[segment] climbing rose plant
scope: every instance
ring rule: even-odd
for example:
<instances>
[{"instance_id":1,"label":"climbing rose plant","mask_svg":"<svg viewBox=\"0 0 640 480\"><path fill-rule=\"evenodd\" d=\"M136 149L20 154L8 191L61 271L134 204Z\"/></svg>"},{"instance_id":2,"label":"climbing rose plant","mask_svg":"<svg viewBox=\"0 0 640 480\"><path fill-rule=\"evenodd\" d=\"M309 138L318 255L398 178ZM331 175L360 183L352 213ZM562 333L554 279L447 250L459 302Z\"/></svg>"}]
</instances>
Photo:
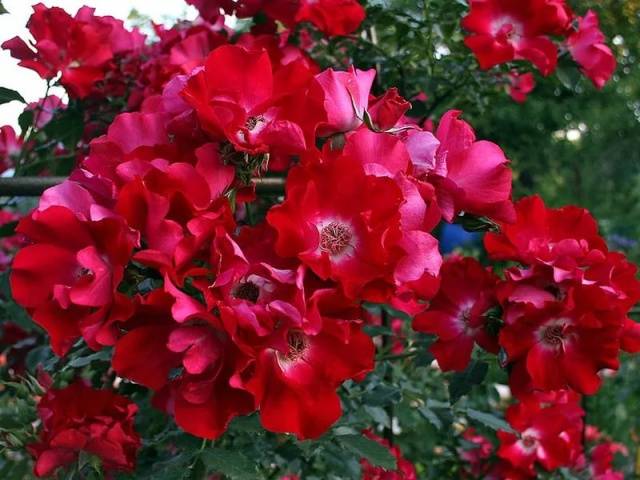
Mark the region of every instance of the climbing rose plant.
<instances>
[{"instance_id":1,"label":"climbing rose plant","mask_svg":"<svg viewBox=\"0 0 640 480\"><path fill-rule=\"evenodd\" d=\"M628 315L640 298L635 266L608 248L593 217L581 207L549 208L538 195L513 201L511 164L499 145L478 137L460 110L446 109L436 116L427 92L382 87L384 67L351 64L351 50L377 48L376 20L387 12L375 1L367 9L356 0L231 1L186 0L200 12L199 19L170 27L154 24L148 35L84 6L73 16L61 9L37 4L27 26L33 39L11 38L1 46L52 86L64 87L64 98L51 94L27 106L20 118L21 134L8 125L0 129L0 164L16 176L59 174L69 177L44 192L34 209L24 215L2 247L14 311L28 314L27 326L3 323L10 377L23 380L6 383L16 415L27 420L1 432L15 472L25 464L37 476L63 478L357 478L370 479L462 478L525 479L555 474L614 480L613 455L626 449L586 423L584 403L619 366L621 352L640 352L640 328ZM616 64L593 11L576 13L562 0L473 0L459 3L455 25L464 35L456 48L472 60L475 79L490 93L505 89L520 103L535 87L534 69L550 77L564 55L599 89L612 77ZM484 232L484 259L441 254L437 232L451 222ZM435 428L446 446L423 458L409 442L404 450L403 433ZM497 402L475 392L490 387L489 376L509 393ZM3 101L23 101L19 93L3 88ZM6 209L2 222L17 222L20 210Z\"/></svg>"}]
</instances>

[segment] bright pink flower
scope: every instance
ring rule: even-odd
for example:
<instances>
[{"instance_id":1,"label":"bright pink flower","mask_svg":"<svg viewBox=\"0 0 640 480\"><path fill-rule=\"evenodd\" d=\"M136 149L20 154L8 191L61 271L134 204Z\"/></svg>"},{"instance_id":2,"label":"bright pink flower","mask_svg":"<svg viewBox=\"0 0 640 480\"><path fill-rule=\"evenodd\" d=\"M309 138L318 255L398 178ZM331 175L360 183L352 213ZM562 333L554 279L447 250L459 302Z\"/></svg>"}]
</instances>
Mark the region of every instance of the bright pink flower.
<instances>
[{"instance_id":1,"label":"bright pink flower","mask_svg":"<svg viewBox=\"0 0 640 480\"><path fill-rule=\"evenodd\" d=\"M490 467L490 459L494 451L494 446L486 437L476 432L475 428L469 427L462 433L462 438L474 447L462 447L458 449L459 458L470 465L464 468L464 472L466 476L471 476L471 478L480 478L487 474Z\"/></svg>"},{"instance_id":2,"label":"bright pink flower","mask_svg":"<svg viewBox=\"0 0 640 480\"><path fill-rule=\"evenodd\" d=\"M42 422L42 429L37 443L29 445L29 450L35 459L34 474L39 477L55 475L58 468L68 466L76 461L81 451L99 457L105 472L129 472L134 470L137 451L141 444L140 438L134 428L134 418L138 409L136 405L126 398L107 390L97 390L90 387L80 380L63 389L49 389L38 404L38 412Z\"/></svg>"},{"instance_id":3,"label":"bright pink flower","mask_svg":"<svg viewBox=\"0 0 640 480\"><path fill-rule=\"evenodd\" d=\"M263 426L270 431L292 433L301 438L316 438L325 432L341 415L340 401L335 389L348 378L359 379L373 368L374 347L372 341L362 330L358 319L360 312L356 305L333 290L318 290L309 295L306 303L303 288L305 269L300 267L295 271L271 269L269 273L267 264L263 264L263 273L253 267L254 273L239 280L232 292L235 300L226 306L219 304L223 322L236 345L251 358L245 367L233 380L233 384L250 392L255 398Z\"/></svg>"},{"instance_id":4,"label":"bright pink flower","mask_svg":"<svg viewBox=\"0 0 640 480\"><path fill-rule=\"evenodd\" d=\"M508 461L500 459L483 478L486 480L528 480L536 478L537 476L536 472L531 473L531 471L518 468Z\"/></svg>"},{"instance_id":5,"label":"bright pink flower","mask_svg":"<svg viewBox=\"0 0 640 480\"><path fill-rule=\"evenodd\" d=\"M604 439L603 441L591 449L589 453L589 470L594 480L624 480L624 473L614 470L614 458L617 453L625 456L629 455L627 447L622 444L614 442L608 439Z\"/></svg>"},{"instance_id":6,"label":"bright pink flower","mask_svg":"<svg viewBox=\"0 0 640 480\"><path fill-rule=\"evenodd\" d=\"M151 292L141 303L136 314L128 324L136 325L117 342L112 365L118 374L158 391L158 404L173 415L177 424L185 431L203 438L216 438L224 432L232 418L239 415L247 414L254 410L254 400L246 391L233 387L230 383L231 377L246 364L247 358L230 339L217 319L205 311L203 306L192 309L190 313L186 312L185 305L179 307L178 290L170 286L171 296L157 290ZM141 356L147 357L148 361L140 362ZM185 313L183 318L179 313L181 307ZM176 321L176 313L180 321ZM170 375L177 371L178 375Z\"/></svg>"},{"instance_id":7,"label":"bright pink flower","mask_svg":"<svg viewBox=\"0 0 640 480\"><path fill-rule=\"evenodd\" d=\"M374 434L372 430L365 430L364 435L370 439L375 441L384 446L391 452L396 459L397 465L396 470L390 471L380 467L375 467L365 459L361 459L360 463L362 468L362 473L361 480L418 480L416 469L412 463L402 456L401 450L396 446L391 446L388 441Z\"/></svg>"},{"instance_id":8,"label":"bright pink flower","mask_svg":"<svg viewBox=\"0 0 640 480\"><path fill-rule=\"evenodd\" d=\"M308 21L315 25L319 30L329 36L347 35L352 33L357 30L366 16L366 12L358 0L300 0L301 6L296 16L296 21L301 22Z\"/></svg>"},{"instance_id":9,"label":"bright pink flower","mask_svg":"<svg viewBox=\"0 0 640 480\"><path fill-rule=\"evenodd\" d=\"M27 110L33 111L35 126L38 128L42 128L51 121L55 114L65 109L66 105L63 100L55 95L51 95L36 102L32 102L27 105Z\"/></svg>"},{"instance_id":10,"label":"bright pink flower","mask_svg":"<svg viewBox=\"0 0 640 480\"><path fill-rule=\"evenodd\" d=\"M584 414L578 403L579 399L578 395L561 392L553 397L540 398L533 396L509 408L506 413L507 420L516 433L498 431L499 445L498 456L508 461L517 468L535 474L534 466L537 462L547 470L551 471L563 466L572 466L582 453L582 425Z\"/></svg>"},{"instance_id":11,"label":"bright pink flower","mask_svg":"<svg viewBox=\"0 0 640 480\"><path fill-rule=\"evenodd\" d=\"M88 7L82 7L73 18L62 9L57 7L48 8L42 4L38 4L33 7L34 13L29 20L28 27L35 40L33 48L20 38L15 37L3 43L2 48L9 50L14 58L20 59L20 66L34 70L44 79L51 79L62 72L60 82L67 89L71 96L81 98L88 96L97 81L104 79L109 62L117 55L140 49L144 43L144 37L136 30L130 32L124 29L123 22L110 17L102 17L94 16L94 10Z\"/></svg>"},{"instance_id":12,"label":"bright pink flower","mask_svg":"<svg viewBox=\"0 0 640 480\"><path fill-rule=\"evenodd\" d=\"M260 12L265 13L270 19L279 21L291 28L302 22L310 22L328 36L347 35L352 33L359 28L366 15L365 10L357 0L206 0L187 0L188 3L196 7L202 17L211 22L215 22L222 13L234 14L240 18L252 17Z\"/></svg>"},{"instance_id":13,"label":"bright pink flower","mask_svg":"<svg viewBox=\"0 0 640 480\"><path fill-rule=\"evenodd\" d=\"M611 50L605 43L605 35L600 31L598 15L590 9L585 16L578 18L578 29L570 35L567 41L568 48L573 58L580 66L582 71L592 82L599 89L603 88L614 72L616 68L616 60Z\"/></svg>"},{"instance_id":14,"label":"bright pink flower","mask_svg":"<svg viewBox=\"0 0 640 480\"><path fill-rule=\"evenodd\" d=\"M24 248L16 254L10 279L13 296L18 303L32 312L34 321L42 326L51 335L52 349L59 355L64 355L81 334L94 349L114 343L117 336L117 329L114 322L126 319L130 313L126 298L116 291L124 275L124 267L129 260L135 239L122 220L116 217L87 222L80 221L67 207L54 206L42 211L35 211L20 222L17 230L35 243Z\"/></svg>"},{"instance_id":15,"label":"bright pink flower","mask_svg":"<svg viewBox=\"0 0 640 480\"><path fill-rule=\"evenodd\" d=\"M404 232L401 217L403 194L396 182L390 178L366 175L361 163L348 157L340 157L318 164L292 169L287 180L287 196L285 202L271 209L267 219L278 233L276 252L283 257L297 257L323 279L338 281L348 296L381 299L388 298L396 285L427 280L438 273L440 258L431 236L424 232Z\"/></svg>"},{"instance_id":16,"label":"bright pink flower","mask_svg":"<svg viewBox=\"0 0 640 480\"><path fill-rule=\"evenodd\" d=\"M527 100L527 95L532 92L536 84L533 73L527 73L521 74L514 71L508 75L510 84L508 88L509 94L513 100L519 103L523 103Z\"/></svg>"},{"instance_id":17,"label":"bright pink flower","mask_svg":"<svg viewBox=\"0 0 640 480\"><path fill-rule=\"evenodd\" d=\"M380 130L385 131L392 129L411 107L411 103L406 100L398 94L398 90L394 87L385 92L385 94L374 100L369 107L368 112L372 120L375 127Z\"/></svg>"},{"instance_id":18,"label":"bright pink flower","mask_svg":"<svg viewBox=\"0 0 640 480\"><path fill-rule=\"evenodd\" d=\"M336 392L337 387L349 378L356 379L373 369L374 346L370 338L362 331L357 323L323 317L321 330L317 332L292 328L287 335L287 345L279 348L272 347L262 350L255 359L255 367L251 367L251 376L242 383L254 395L259 406L261 422L265 428L271 431L295 434L299 439L318 438L341 416L340 400Z\"/></svg>"},{"instance_id":19,"label":"bright pink flower","mask_svg":"<svg viewBox=\"0 0 640 480\"><path fill-rule=\"evenodd\" d=\"M236 44L242 46L248 50L258 51L263 49L267 51L271 59L272 65L275 71L301 59L307 68L315 73L320 73L320 68L302 47L289 43L290 37L290 32L286 31L278 35L267 34L257 35L249 33L244 34L239 37Z\"/></svg>"},{"instance_id":20,"label":"bright pink flower","mask_svg":"<svg viewBox=\"0 0 640 480\"><path fill-rule=\"evenodd\" d=\"M8 270L18 249L28 245L28 240L21 235L17 234L0 238L0 273ZM0 226L4 226L20 220L22 216L19 213L6 210L0 210Z\"/></svg>"},{"instance_id":21,"label":"bright pink flower","mask_svg":"<svg viewBox=\"0 0 640 480\"><path fill-rule=\"evenodd\" d=\"M637 268L625 259L623 254L609 252L604 239L599 235L597 223L587 210L572 206L555 209L547 208L538 196L523 198L516 204L517 220L511 224L501 224L501 234L490 233L485 236L485 247L492 258L498 260L513 260L524 264L540 266L543 270L550 269L549 276L545 281L557 284L556 288L562 297L566 296L566 286L578 285L590 292L592 301L603 297L603 304L599 309L617 312L622 316L640 299L640 283L635 277Z\"/></svg>"},{"instance_id":22,"label":"bright pink flower","mask_svg":"<svg viewBox=\"0 0 640 480\"><path fill-rule=\"evenodd\" d=\"M570 387L581 393L592 394L598 390L601 382L598 372L603 368L618 369L620 325L613 319L603 321L589 312L589 305L584 306L585 312L567 311L562 305L550 304L542 309L527 308L517 320L506 325L500 332L500 345L505 349L509 363L523 363L535 389L554 390Z\"/></svg>"},{"instance_id":23,"label":"bright pink flower","mask_svg":"<svg viewBox=\"0 0 640 480\"><path fill-rule=\"evenodd\" d=\"M20 152L22 148L22 139L16 135L13 127L7 125L0 127L0 173L12 167L14 159Z\"/></svg>"},{"instance_id":24,"label":"bright pink flower","mask_svg":"<svg viewBox=\"0 0 640 480\"><path fill-rule=\"evenodd\" d=\"M488 69L494 66L515 60L529 60L546 76L555 71L557 60L557 47L547 36L562 34L568 27L573 14L563 0L471 0L469 14L463 19L462 26L472 34L465 38L465 44L474 52L482 69Z\"/></svg>"},{"instance_id":25,"label":"bright pink flower","mask_svg":"<svg viewBox=\"0 0 640 480\"><path fill-rule=\"evenodd\" d=\"M572 207L555 210L547 209L538 197L524 199L517 204L518 218L513 225L502 225L502 234L490 234L485 238L487 249L494 258L518 260L531 266L524 268L511 268L506 271L506 281L499 286L498 296L503 309L505 325L500 334L500 341L513 365L511 381L520 387L530 380L530 387L549 390L570 386L580 392L594 393L600 385L599 371L604 368L617 369L620 348L637 352L639 326L627 318L628 310L640 299L640 284L636 278L636 268L620 254L608 252L592 217L584 210Z\"/></svg>"},{"instance_id":26,"label":"bright pink flower","mask_svg":"<svg viewBox=\"0 0 640 480\"><path fill-rule=\"evenodd\" d=\"M441 258L437 251L437 241L429 232L440 222L441 216L433 186L416 179L412 174L411 158L408 149L400 137L384 132L374 132L363 126L356 131L347 134L342 151L333 150L325 143L324 155L331 158L342 156L356 161L362 165L367 175L383 178L393 179L403 195L400 210L401 236L398 245L407 254L398 262L394 275L397 289L392 303L402 310L415 313L424 309L418 302L431 298L435 293L438 287L437 273L441 264Z\"/></svg>"},{"instance_id":27,"label":"bright pink flower","mask_svg":"<svg viewBox=\"0 0 640 480\"><path fill-rule=\"evenodd\" d=\"M540 197L533 196L522 199L516 204L517 220L513 223L501 223L501 232L497 234L488 234L485 238L485 246L492 257L497 260L513 260L528 264L537 263L565 265L571 263L566 257L580 256L588 258L591 251L607 251L605 241L599 236L597 223L585 209L573 206L569 206L558 209L548 209Z\"/></svg>"},{"instance_id":28,"label":"bright pink flower","mask_svg":"<svg viewBox=\"0 0 640 480\"><path fill-rule=\"evenodd\" d=\"M438 127L435 137L429 132L409 132L406 142L417 177L433 184L436 190L436 198L444 219L450 222L458 213L463 212L507 222L514 220L513 205L511 201L512 173L508 166L509 162L500 147L488 141L477 141L475 133L470 125L459 118L462 112L451 110L444 114Z\"/></svg>"},{"instance_id":29,"label":"bright pink flower","mask_svg":"<svg viewBox=\"0 0 640 480\"><path fill-rule=\"evenodd\" d=\"M368 109L369 96L375 75L375 70L362 71L351 67L350 71L336 71L332 69L326 70L315 77L316 89L312 91L323 104L327 114L326 122L322 123L318 128L317 134L321 136L327 136L338 133L345 133L356 129L362 124L364 113Z\"/></svg>"},{"instance_id":30,"label":"bright pink flower","mask_svg":"<svg viewBox=\"0 0 640 480\"><path fill-rule=\"evenodd\" d=\"M442 278L439 292L430 303L428 309L414 318L412 326L416 331L438 335L438 340L429 348L436 358L441 369L462 371L468 366L475 343L493 354L498 352L497 340L488 330L488 320L486 315L491 308L497 305L495 297L495 287L498 279L493 273L486 269L478 262L471 258L452 257L444 262L441 272Z\"/></svg>"},{"instance_id":31,"label":"bright pink flower","mask_svg":"<svg viewBox=\"0 0 640 480\"><path fill-rule=\"evenodd\" d=\"M264 51L248 51L239 46L223 46L214 50L206 60L204 69L190 78L182 94L185 100L195 109L203 129L217 141L228 140L238 149L250 153L262 153L275 149L289 154L302 152L306 148L305 133L302 126L290 119L291 106L287 104L287 96L304 93L311 79L311 73L302 62L296 62L274 75L269 55Z\"/></svg>"}]
</instances>

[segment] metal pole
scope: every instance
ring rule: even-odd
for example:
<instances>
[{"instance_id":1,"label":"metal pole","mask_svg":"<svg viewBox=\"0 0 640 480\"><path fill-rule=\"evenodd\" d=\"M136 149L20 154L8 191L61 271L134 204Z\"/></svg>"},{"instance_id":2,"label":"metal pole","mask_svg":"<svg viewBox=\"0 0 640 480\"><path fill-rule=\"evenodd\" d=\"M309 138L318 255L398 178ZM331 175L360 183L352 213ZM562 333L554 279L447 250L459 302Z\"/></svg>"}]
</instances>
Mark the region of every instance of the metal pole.
<instances>
[{"instance_id":1,"label":"metal pole","mask_svg":"<svg viewBox=\"0 0 640 480\"><path fill-rule=\"evenodd\" d=\"M20 177L4 178L0 177L0 197L32 197L39 196L47 189L63 182L68 177ZM284 179L277 177L264 177L254 179L258 193L269 194L276 194L284 192Z\"/></svg>"}]
</instances>

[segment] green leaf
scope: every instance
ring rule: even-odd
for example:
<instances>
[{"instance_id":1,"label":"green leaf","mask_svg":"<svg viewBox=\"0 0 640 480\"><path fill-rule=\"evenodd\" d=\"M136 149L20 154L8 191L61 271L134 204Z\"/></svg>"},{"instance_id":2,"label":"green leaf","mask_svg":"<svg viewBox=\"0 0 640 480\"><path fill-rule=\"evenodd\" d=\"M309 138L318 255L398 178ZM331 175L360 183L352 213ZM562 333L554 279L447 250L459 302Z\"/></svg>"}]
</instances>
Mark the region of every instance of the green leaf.
<instances>
[{"instance_id":1,"label":"green leaf","mask_svg":"<svg viewBox=\"0 0 640 480\"><path fill-rule=\"evenodd\" d=\"M365 405L364 409L371 418L376 422L388 428L391 426L391 421L389 416L385 409L379 406Z\"/></svg>"},{"instance_id":2,"label":"green leaf","mask_svg":"<svg viewBox=\"0 0 640 480\"><path fill-rule=\"evenodd\" d=\"M156 462L153 466L152 470L143 476L131 477L136 479L141 478L145 480L154 480L158 479L167 480L183 480L189 468L189 464L192 462L193 456L185 453L180 453L163 462Z\"/></svg>"},{"instance_id":3,"label":"green leaf","mask_svg":"<svg viewBox=\"0 0 640 480\"><path fill-rule=\"evenodd\" d=\"M24 136L29 128L33 124L34 116L34 112L31 110L26 110L18 116L18 123L21 129L22 135Z\"/></svg>"},{"instance_id":4,"label":"green leaf","mask_svg":"<svg viewBox=\"0 0 640 480\"><path fill-rule=\"evenodd\" d=\"M469 393L473 387L482 383L488 372L488 365L486 362L473 360L463 372L455 373L449 385L449 392L450 400L452 404L458 401L463 396Z\"/></svg>"},{"instance_id":5,"label":"green leaf","mask_svg":"<svg viewBox=\"0 0 640 480\"><path fill-rule=\"evenodd\" d=\"M94 361L108 361L111 357L111 350L105 349L86 356L73 359L68 363L69 366L75 368L80 368L84 367L88 365Z\"/></svg>"},{"instance_id":6,"label":"green leaf","mask_svg":"<svg viewBox=\"0 0 640 480\"><path fill-rule=\"evenodd\" d=\"M26 103L25 99L16 91L4 87L0 87L0 104L4 104L13 101L19 101L23 103ZM0 6L1 8L1 3Z\"/></svg>"},{"instance_id":7,"label":"green leaf","mask_svg":"<svg viewBox=\"0 0 640 480\"><path fill-rule=\"evenodd\" d=\"M82 112L77 108L70 107L56 114L52 120L43 128L48 137L54 139L61 141L67 146L74 149L83 134L84 128L84 117Z\"/></svg>"},{"instance_id":8,"label":"green leaf","mask_svg":"<svg viewBox=\"0 0 640 480\"><path fill-rule=\"evenodd\" d=\"M344 435L336 438L343 446L360 457L369 461L372 465L381 467L387 470L395 470L397 467L395 458L387 448L375 441L360 435Z\"/></svg>"},{"instance_id":9,"label":"green leaf","mask_svg":"<svg viewBox=\"0 0 640 480\"><path fill-rule=\"evenodd\" d=\"M3 5L1 0L0 1L0 15L9 13Z\"/></svg>"},{"instance_id":10,"label":"green leaf","mask_svg":"<svg viewBox=\"0 0 640 480\"><path fill-rule=\"evenodd\" d=\"M429 366L433 362L434 358L433 354L427 349L422 349L414 358L414 364L418 367L425 367Z\"/></svg>"},{"instance_id":11,"label":"green leaf","mask_svg":"<svg viewBox=\"0 0 640 480\"><path fill-rule=\"evenodd\" d=\"M55 358L53 353L49 346L41 345L30 350L25 359L25 363L28 370L34 372L39 365L43 365L49 361L50 359Z\"/></svg>"},{"instance_id":12,"label":"green leaf","mask_svg":"<svg viewBox=\"0 0 640 480\"><path fill-rule=\"evenodd\" d=\"M490 413L483 412L469 408L467 411L467 415L470 419L475 420L490 428L494 430L502 430L507 432L514 433L514 431L511 427L505 420L494 415Z\"/></svg>"},{"instance_id":13,"label":"green leaf","mask_svg":"<svg viewBox=\"0 0 640 480\"><path fill-rule=\"evenodd\" d=\"M248 416L244 416L236 417L230 425L230 429L237 433L255 435L261 435L265 433L265 431L260 423L258 415L252 415Z\"/></svg>"},{"instance_id":14,"label":"green leaf","mask_svg":"<svg viewBox=\"0 0 640 480\"><path fill-rule=\"evenodd\" d=\"M3 224L0 228L0 238L2 238L12 236L15 234L15 229L18 223L18 221L12 221L14 222L10 222Z\"/></svg>"},{"instance_id":15,"label":"green leaf","mask_svg":"<svg viewBox=\"0 0 640 480\"><path fill-rule=\"evenodd\" d=\"M443 426L443 424L439 417L435 413L434 411L429 408L425 406L422 406L418 408L419 413L435 427L436 429L441 430Z\"/></svg>"},{"instance_id":16,"label":"green leaf","mask_svg":"<svg viewBox=\"0 0 640 480\"><path fill-rule=\"evenodd\" d=\"M19 418L15 414L14 412L0 412L0 430L12 431L20 428L24 426Z\"/></svg>"},{"instance_id":17,"label":"green leaf","mask_svg":"<svg viewBox=\"0 0 640 480\"><path fill-rule=\"evenodd\" d=\"M363 397L364 403L375 406L384 406L398 403L402 397L402 393L399 389L389 385L381 384L375 386L372 390L366 393Z\"/></svg>"},{"instance_id":18,"label":"green leaf","mask_svg":"<svg viewBox=\"0 0 640 480\"><path fill-rule=\"evenodd\" d=\"M560 57L555 74L562 85L569 90L574 91L578 86L581 81L583 76L579 69L577 64L572 60L566 57Z\"/></svg>"},{"instance_id":19,"label":"green leaf","mask_svg":"<svg viewBox=\"0 0 640 480\"><path fill-rule=\"evenodd\" d=\"M449 403L437 401L438 400L429 399L424 406L418 408L419 413L435 427L440 430L449 427L453 422L454 417Z\"/></svg>"},{"instance_id":20,"label":"green leaf","mask_svg":"<svg viewBox=\"0 0 640 480\"><path fill-rule=\"evenodd\" d=\"M242 452L230 450L226 450L221 448L213 448L203 452L201 458L210 473L220 473L234 480L255 479L257 476L254 463L246 456Z\"/></svg>"},{"instance_id":21,"label":"green leaf","mask_svg":"<svg viewBox=\"0 0 640 480\"><path fill-rule=\"evenodd\" d=\"M186 480L204 480L207 476L206 467L203 462L199 457L189 468L184 478Z\"/></svg>"},{"instance_id":22,"label":"green leaf","mask_svg":"<svg viewBox=\"0 0 640 480\"><path fill-rule=\"evenodd\" d=\"M374 337L382 335L390 336L394 335L393 331L388 327L380 325L367 325L363 327L364 332L371 337Z\"/></svg>"}]
</instances>

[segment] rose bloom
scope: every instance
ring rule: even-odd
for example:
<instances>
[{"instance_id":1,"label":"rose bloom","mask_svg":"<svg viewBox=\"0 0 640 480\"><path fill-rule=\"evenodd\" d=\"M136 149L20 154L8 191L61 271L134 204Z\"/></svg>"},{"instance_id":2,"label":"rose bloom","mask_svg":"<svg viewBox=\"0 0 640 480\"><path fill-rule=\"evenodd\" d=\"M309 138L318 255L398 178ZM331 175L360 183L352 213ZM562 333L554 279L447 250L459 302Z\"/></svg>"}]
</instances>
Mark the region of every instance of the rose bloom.
<instances>
[{"instance_id":1,"label":"rose bloom","mask_svg":"<svg viewBox=\"0 0 640 480\"><path fill-rule=\"evenodd\" d=\"M92 388L81 381L77 381L63 389L50 388L38 403L38 411L42 424L39 441L28 447L35 460L34 474L39 477L53 475L58 469L76 461L80 452L85 452L100 458L104 471L132 471L135 466L136 453L141 444L139 436L134 428L134 418L138 407L126 398L108 390L99 390Z\"/></svg>"}]
</instances>

